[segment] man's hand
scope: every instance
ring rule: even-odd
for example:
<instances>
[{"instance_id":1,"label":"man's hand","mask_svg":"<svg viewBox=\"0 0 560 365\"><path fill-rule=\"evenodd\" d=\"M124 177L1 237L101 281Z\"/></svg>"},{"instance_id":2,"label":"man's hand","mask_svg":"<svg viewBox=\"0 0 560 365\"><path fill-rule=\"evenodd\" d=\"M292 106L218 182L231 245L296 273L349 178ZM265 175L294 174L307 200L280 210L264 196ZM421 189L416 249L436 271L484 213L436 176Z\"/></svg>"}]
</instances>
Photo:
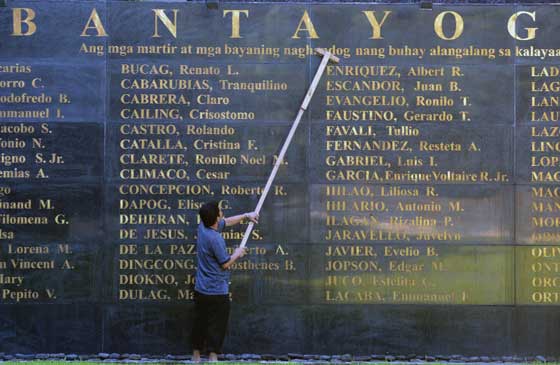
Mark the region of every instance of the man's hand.
<instances>
[{"instance_id":1,"label":"man's hand","mask_svg":"<svg viewBox=\"0 0 560 365\"><path fill-rule=\"evenodd\" d=\"M247 252L247 248L245 247L237 247L234 252L234 256L238 257L236 258L240 258L244 257Z\"/></svg>"},{"instance_id":2,"label":"man's hand","mask_svg":"<svg viewBox=\"0 0 560 365\"><path fill-rule=\"evenodd\" d=\"M231 256L229 261L221 265L222 269L227 270L231 267L235 261L244 256L247 252L247 248L245 247L237 247Z\"/></svg>"},{"instance_id":3,"label":"man's hand","mask_svg":"<svg viewBox=\"0 0 560 365\"><path fill-rule=\"evenodd\" d=\"M245 213L245 218L248 219L253 222L253 223L258 224L259 214L255 212L248 212L250 213Z\"/></svg>"}]
</instances>

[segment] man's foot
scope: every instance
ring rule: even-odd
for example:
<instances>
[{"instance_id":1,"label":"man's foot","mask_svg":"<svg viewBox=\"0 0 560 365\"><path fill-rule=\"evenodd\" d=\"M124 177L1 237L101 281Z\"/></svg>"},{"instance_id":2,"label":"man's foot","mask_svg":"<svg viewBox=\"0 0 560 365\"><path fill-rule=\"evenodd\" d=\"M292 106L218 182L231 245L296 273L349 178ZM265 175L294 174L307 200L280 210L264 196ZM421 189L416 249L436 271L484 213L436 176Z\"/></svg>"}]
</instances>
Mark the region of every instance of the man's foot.
<instances>
[{"instance_id":1,"label":"man's foot","mask_svg":"<svg viewBox=\"0 0 560 365\"><path fill-rule=\"evenodd\" d=\"M193 352L192 361L198 363L200 362L200 351L198 350L193 350Z\"/></svg>"},{"instance_id":2,"label":"man's foot","mask_svg":"<svg viewBox=\"0 0 560 365\"><path fill-rule=\"evenodd\" d=\"M216 362L218 361L217 354L213 352L210 352L209 357L209 362Z\"/></svg>"}]
</instances>

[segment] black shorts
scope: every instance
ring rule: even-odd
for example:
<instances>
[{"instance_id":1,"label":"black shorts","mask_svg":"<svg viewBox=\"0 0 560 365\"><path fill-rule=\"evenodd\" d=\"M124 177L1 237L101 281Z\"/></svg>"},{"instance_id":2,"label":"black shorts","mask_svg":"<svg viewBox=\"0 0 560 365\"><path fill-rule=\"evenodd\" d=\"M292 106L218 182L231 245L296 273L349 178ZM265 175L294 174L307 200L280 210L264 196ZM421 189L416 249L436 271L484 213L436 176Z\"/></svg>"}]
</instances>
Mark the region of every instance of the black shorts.
<instances>
[{"instance_id":1,"label":"black shorts","mask_svg":"<svg viewBox=\"0 0 560 365\"><path fill-rule=\"evenodd\" d=\"M208 352L221 353L221 351L228 323L230 308L230 302L229 295L207 295L194 291L195 315L191 338L193 350L198 350L203 353Z\"/></svg>"}]
</instances>

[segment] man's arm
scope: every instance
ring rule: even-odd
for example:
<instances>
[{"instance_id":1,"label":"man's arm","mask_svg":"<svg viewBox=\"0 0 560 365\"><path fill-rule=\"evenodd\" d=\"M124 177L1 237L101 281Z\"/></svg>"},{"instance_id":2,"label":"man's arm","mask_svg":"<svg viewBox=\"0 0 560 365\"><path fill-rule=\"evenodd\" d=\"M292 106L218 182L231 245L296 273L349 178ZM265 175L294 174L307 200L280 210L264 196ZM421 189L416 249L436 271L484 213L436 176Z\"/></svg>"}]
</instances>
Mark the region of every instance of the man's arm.
<instances>
[{"instance_id":1,"label":"man's arm","mask_svg":"<svg viewBox=\"0 0 560 365\"><path fill-rule=\"evenodd\" d=\"M222 264L221 265L222 269L226 270L230 268L236 260L244 256L246 252L246 248L237 247L234 252L230 257L230 258L226 263Z\"/></svg>"},{"instance_id":2,"label":"man's arm","mask_svg":"<svg viewBox=\"0 0 560 365\"><path fill-rule=\"evenodd\" d=\"M253 212L248 212L250 213L246 213L230 217L224 218L226 227L227 226L231 226L239 223L246 219L248 219L254 222L254 223L258 223L258 220L259 216L257 213Z\"/></svg>"}]
</instances>

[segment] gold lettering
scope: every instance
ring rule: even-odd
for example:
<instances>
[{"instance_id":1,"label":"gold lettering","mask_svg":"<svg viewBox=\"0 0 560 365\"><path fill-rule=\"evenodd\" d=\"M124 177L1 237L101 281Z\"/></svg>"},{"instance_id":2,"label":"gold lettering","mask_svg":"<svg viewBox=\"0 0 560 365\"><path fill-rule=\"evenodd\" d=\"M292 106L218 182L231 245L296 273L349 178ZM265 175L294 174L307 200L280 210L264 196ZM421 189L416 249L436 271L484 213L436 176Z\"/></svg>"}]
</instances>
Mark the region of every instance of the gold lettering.
<instances>
[{"instance_id":1,"label":"gold lettering","mask_svg":"<svg viewBox=\"0 0 560 365\"><path fill-rule=\"evenodd\" d=\"M30 8L13 8L13 31L12 36L29 36L34 34L37 29L36 24L31 21L35 18L35 11ZM22 24L26 24L28 29L24 34L22 31ZM26 12L26 17L22 19L22 12Z\"/></svg>"},{"instance_id":2,"label":"gold lettering","mask_svg":"<svg viewBox=\"0 0 560 365\"><path fill-rule=\"evenodd\" d=\"M368 39L383 39L382 35L381 34L381 28L391 12L392 11L384 11L384 15L380 23L375 16L375 11L363 11L369 22L372 27L372 36Z\"/></svg>"},{"instance_id":3,"label":"gold lettering","mask_svg":"<svg viewBox=\"0 0 560 365\"><path fill-rule=\"evenodd\" d=\"M452 11L444 11L437 16L434 23L434 28L435 32L441 39L446 40L454 40L460 37L463 32L464 28L464 22L462 17L459 13ZM454 34L450 37L446 36L443 31L443 19L447 14L451 14L455 19L455 30Z\"/></svg>"},{"instance_id":4,"label":"gold lettering","mask_svg":"<svg viewBox=\"0 0 560 365\"><path fill-rule=\"evenodd\" d=\"M97 33L96 37L104 37L108 36L101 21L96 9L94 8L92 11L90 16L81 34L82 38L83 37L91 36L86 32L90 29L96 29ZM91 24L93 21L93 27Z\"/></svg>"},{"instance_id":5,"label":"gold lettering","mask_svg":"<svg viewBox=\"0 0 560 365\"><path fill-rule=\"evenodd\" d=\"M524 28L527 32L527 37L521 37L517 34L516 29L516 22L518 17L523 14L530 16L534 22L536 18L535 12L520 11L513 14L509 19L507 24L508 32L514 39L519 40L530 40L534 39L536 35L536 30L539 28Z\"/></svg>"},{"instance_id":6,"label":"gold lettering","mask_svg":"<svg viewBox=\"0 0 560 365\"><path fill-rule=\"evenodd\" d=\"M247 18L249 14L249 10L224 10L223 13L223 17L226 17L226 15L231 13L232 14L231 23L231 29L232 29L231 33L230 38L242 38L240 35L240 14L244 14Z\"/></svg>"},{"instance_id":7,"label":"gold lettering","mask_svg":"<svg viewBox=\"0 0 560 365\"><path fill-rule=\"evenodd\" d=\"M298 34L301 31L305 31L309 33L308 37L306 38L314 39L318 39L319 37L316 32L313 23L312 23L307 11L304 11L304 13L301 19L295 32L291 38L294 39L298 39L300 38ZM302 23L305 23L305 28L302 28Z\"/></svg>"},{"instance_id":8,"label":"gold lettering","mask_svg":"<svg viewBox=\"0 0 560 365\"><path fill-rule=\"evenodd\" d=\"M164 9L152 9L154 13L154 34L151 38L157 37L161 37L158 32L158 18L173 36L175 38L177 38L177 17L178 9L173 9L174 21L172 22L166 14Z\"/></svg>"}]
</instances>

